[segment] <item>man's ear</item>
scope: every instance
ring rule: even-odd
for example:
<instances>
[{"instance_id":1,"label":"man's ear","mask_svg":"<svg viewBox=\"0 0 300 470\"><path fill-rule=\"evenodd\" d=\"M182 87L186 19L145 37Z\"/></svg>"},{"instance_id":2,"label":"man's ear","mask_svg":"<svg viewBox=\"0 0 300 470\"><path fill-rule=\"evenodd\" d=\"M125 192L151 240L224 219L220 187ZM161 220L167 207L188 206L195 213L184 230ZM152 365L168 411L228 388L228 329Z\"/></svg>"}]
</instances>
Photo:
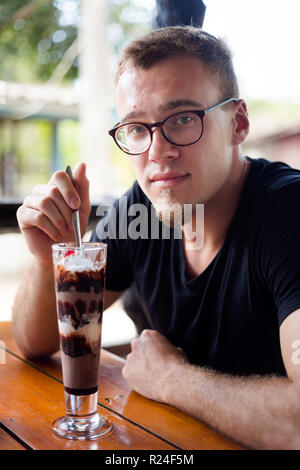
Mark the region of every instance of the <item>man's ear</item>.
<instances>
[{"instance_id":1,"label":"man's ear","mask_svg":"<svg viewBox=\"0 0 300 470\"><path fill-rule=\"evenodd\" d=\"M238 145L242 143L246 138L249 132L249 122L247 110L247 106L244 100L240 100L236 103L236 107L234 117L234 123L232 141L233 145Z\"/></svg>"}]
</instances>

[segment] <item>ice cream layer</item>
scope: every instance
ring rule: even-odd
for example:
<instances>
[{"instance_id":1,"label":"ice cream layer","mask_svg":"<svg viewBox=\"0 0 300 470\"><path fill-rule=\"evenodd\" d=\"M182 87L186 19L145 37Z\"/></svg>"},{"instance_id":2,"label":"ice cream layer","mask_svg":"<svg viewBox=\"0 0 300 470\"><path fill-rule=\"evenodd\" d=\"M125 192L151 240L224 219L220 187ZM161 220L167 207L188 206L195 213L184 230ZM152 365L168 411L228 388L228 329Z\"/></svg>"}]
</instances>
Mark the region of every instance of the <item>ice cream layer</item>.
<instances>
[{"instance_id":1,"label":"ice cream layer","mask_svg":"<svg viewBox=\"0 0 300 470\"><path fill-rule=\"evenodd\" d=\"M73 327L71 317L65 317L63 321L58 320L59 329L59 333L63 336L67 337L71 335L85 336L86 342L90 345L91 349L97 347L100 342L101 338L101 328L102 326L101 321L99 324L99 314L88 315L88 323L83 326L76 329Z\"/></svg>"}]
</instances>

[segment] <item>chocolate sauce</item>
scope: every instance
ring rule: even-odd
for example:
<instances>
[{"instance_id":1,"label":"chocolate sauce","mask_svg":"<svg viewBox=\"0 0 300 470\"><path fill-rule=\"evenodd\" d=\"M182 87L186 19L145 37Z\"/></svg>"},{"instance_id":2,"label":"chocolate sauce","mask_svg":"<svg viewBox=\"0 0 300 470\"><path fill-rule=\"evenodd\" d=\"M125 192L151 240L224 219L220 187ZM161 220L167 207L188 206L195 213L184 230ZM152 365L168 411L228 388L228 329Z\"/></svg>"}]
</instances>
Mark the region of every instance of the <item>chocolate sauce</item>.
<instances>
[{"instance_id":1,"label":"chocolate sauce","mask_svg":"<svg viewBox=\"0 0 300 470\"><path fill-rule=\"evenodd\" d=\"M82 388L76 388L64 387L66 391L70 394L77 395L89 395L94 393L98 391L98 386L97 386L90 388L86 389Z\"/></svg>"},{"instance_id":2,"label":"chocolate sauce","mask_svg":"<svg viewBox=\"0 0 300 470\"><path fill-rule=\"evenodd\" d=\"M75 306L68 301L64 301L58 300L57 303L58 316L60 321L64 321L66 316L71 318L72 325L75 330L85 325L89 324L88 314L95 313L93 312L99 313L98 323L102 322L103 306L103 300L97 300L93 299L89 302L78 299L75 302Z\"/></svg>"},{"instance_id":3,"label":"chocolate sauce","mask_svg":"<svg viewBox=\"0 0 300 470\"><path fill-rule=\"evenodd\" d=\"M75 287L77 292L91 292L92 287L97 295L104 287L105 271L105 266L101 270L93 271L68 271L64 266L58 265L56 269L56 286L57 292L64 292L68 291L71 287Z\"/></svg>"},{"instance_id":4,"label":"chocolate sauce","mask_svg":"<svg viewBox=\"0 0 300 470\"><path fill-rule=\"evenodd\" d=\"M76 334L71 335L67 336L60 335L61 345L62 351L68 356L74 358L88 354L91 354L94 358L95 356L86 341L86 337Z\"/></svg>"}]
</instances>

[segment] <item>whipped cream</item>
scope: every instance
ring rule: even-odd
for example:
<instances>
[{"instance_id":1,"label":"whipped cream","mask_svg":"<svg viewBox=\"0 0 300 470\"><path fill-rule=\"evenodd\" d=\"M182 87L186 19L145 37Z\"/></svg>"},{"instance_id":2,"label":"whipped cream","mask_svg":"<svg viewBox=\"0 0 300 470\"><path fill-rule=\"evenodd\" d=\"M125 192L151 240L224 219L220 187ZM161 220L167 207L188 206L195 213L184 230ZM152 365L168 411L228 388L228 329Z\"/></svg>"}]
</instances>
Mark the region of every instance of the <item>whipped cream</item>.
<instances>
[{"instance_id":1,"label":"whipped cream","mask_svg":"<svg viewBox=\"0 0 300 470\"><path fill-rule=\"evenodd\" d=\"M68 271L74 272L93 271L97 271L102 268L104 263L97 261L95 262L85 255L80 253L76 253L67 256L61 260L59 264L64 266Z\"/></svg>"}]
</instances>

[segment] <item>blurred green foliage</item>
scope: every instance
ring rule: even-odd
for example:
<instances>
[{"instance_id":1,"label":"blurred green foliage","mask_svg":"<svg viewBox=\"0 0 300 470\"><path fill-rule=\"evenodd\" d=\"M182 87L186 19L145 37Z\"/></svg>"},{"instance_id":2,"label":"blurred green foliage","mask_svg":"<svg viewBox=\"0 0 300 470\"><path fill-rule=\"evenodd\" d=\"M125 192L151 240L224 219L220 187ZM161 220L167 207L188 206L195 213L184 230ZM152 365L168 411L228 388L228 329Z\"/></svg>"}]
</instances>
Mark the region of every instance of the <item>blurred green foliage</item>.
<instances>
[{"instance_id":1,"label":"blurred green foliage","mask_svg":"<svg viewBox=\"0 0 300 470\"><path fill-rule=\"evenodd\" d=\"M152 25L152 11L155 5L155 0L108 0L109 12L110 17L108 26L111 45L112 50L116 57L119 53L125 42L150 30Z\"/></svg>"},{"instance_id":2,"label":"blurred green foliage","mask_svg":"<svg viewBox=\"0 0 300 470\"><path fill-rule=\"evenodd\" d=\"M63 169L68 165L75 166L80 160L80 155L79 122L72 120L64 120L60 122L58 129L58 139L59 147L58 149Z\"/></svg>"},{"instance_id":3,"label":"blurred green foliage","mask_svg":"<svg viewBox=\"0 0 300 470\"><path fill-rule=\"evenodd\" d=\"M80 15L80 0L0 0L0 80L23 82L42 82L48 80L63 57L66 51L76 39ZM115 58L125 41L147 30L151 27L152 16L148 7L154 4L154 0L107 0L109 15L108 31L112 54ZM64 78L65 83L78 78L78 62L77 57Z\"/></svg>"},{"instance_id":4,"label":"blurred green foliage","mask_svg":"<svg viewBox=\"0 0 300 470\"><path fill-rule=\"evenodd\" d=\"M50 123L43 121L24 121L17 126L18 145L17 149L19 182L18 183L20 194L26 194L30 192L33 186L47 182L51 167L51 163L52 135Z\"/></svg>"},{"instance_id":5,"label":"blurred green foliage","mask_svg":"<svg viewBox=\"0 0 300 470\"><path fill-rule=\"evenodd\" d=\"M52 1L46 0L0 0L0 79L9 81L28 82L35 82L48 80L65 53L77 36L77 27L79 12L79 0L56 0ZM76 78L78 74L78 66L75 60L65 77L66 81Z\"/></svg>"},{"instance_id":6,"label":"blurred green foliage","mask_svg":"<svg viewBox=\"0 0 300 470\"><path fill-rule=\"evenodd\" d=\"M24 83L44 83L49 80L67 50L77 37L80 14L80 0L0 0L0 80ZM29 193L34 185L48 182L52 169L53 133L52 124L44 120L33 120L13 121L5 120L0 123L0 158L9 154L14 161L17 169L17 180L16 195L22 196ZM111 53L109 58L112 77L119 51L126 41L151 29L152 11L156 0L107 0L109 14L108 33ZM79 122L72 120L61 120L57 126L58 150L61 168L70 163L74 167L80 159L79 132ZM134 180L134 174L127 156L120 151L111 139L109 139L109 150L114 172L112 176L112 187L126 190ZM78 76L78 61L76 58L63 80L62 85L72 85ZM113 124L115 118L112 114L108 127Z\"/></svg>"}]
</instances>

